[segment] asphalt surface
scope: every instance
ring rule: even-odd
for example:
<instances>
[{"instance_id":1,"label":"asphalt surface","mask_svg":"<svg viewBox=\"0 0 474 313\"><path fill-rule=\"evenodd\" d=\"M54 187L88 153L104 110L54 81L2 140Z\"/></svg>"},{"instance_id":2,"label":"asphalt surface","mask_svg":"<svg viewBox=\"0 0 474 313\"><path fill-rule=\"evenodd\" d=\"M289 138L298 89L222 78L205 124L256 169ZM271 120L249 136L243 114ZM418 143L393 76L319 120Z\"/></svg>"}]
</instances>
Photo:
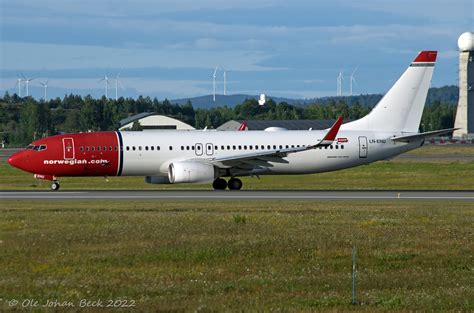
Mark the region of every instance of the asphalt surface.
<instances>
[{"instance_id":1,"label":"asphalt surface","mask_svg":"<svg viewBox=\"0 0 474 313\"><path fill-rule=\"evenodd\" d=\"M148 190L144 191L140 190L92 190L88 191L0 191L0 199L5 200L9 199L16 200L128 200L234 200L389 200L393 199L412 200L431 200L436 201L445 200L459 200L474 201L474 191L357 191L291 191L287 190L257 191L250 191L246 190L238 191L182 190Z\"/></svg>"}]
</instances>

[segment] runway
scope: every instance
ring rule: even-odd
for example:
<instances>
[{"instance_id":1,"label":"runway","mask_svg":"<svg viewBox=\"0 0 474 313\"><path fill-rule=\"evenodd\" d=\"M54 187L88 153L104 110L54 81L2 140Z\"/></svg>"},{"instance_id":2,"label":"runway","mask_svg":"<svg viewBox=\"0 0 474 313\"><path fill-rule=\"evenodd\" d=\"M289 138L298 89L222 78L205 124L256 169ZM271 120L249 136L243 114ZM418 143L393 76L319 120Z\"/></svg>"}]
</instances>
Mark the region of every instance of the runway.
<instances>
[{"instance_id":1,"label":"runway","mask_svg":"<svg viewBox=\"0 0 474 313\"><path fill-rule=\"evenodd\" d=\"M0 199L5 200L66 200L70 201L81 200L187 200L191 201L196 200L216 200L220 201L227 200L300 200L385 200L427 200L440 201L459 200L474 201L474 191L356 191L305 191L301 190L297 191L283 190L261 191L250 191L246 190L238 191L183 190L91 190L81 191L0 191Z\"/></svg>"}]
</instances>

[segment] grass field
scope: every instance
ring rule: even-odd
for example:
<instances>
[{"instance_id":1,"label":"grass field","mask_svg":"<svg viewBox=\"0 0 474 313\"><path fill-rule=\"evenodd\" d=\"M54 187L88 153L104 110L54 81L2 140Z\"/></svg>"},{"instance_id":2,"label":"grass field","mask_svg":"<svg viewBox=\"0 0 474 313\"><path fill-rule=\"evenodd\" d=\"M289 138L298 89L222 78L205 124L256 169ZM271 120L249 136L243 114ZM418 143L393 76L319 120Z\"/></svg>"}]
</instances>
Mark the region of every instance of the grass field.
<instances>
[{"instance_id":1,"label":"grass field","mask_svg":"<svg viewBox=\"0 0 474 313\"><path fill-rule=\"evenodd\" d=\"M474 310L473 277L473 240L474 206L472 202L411 202L401 201L351 202L311 201L289 202L282 201L200 202L154 202L128 203L108 201L58 202L0 201L0 311L21 309L20 304L11 307L12 300L34 299L42 304L49 300L70 301L77 306L81 299L91 300L126 299L135 302L137 311L258 311L366 310L370 311L391 310ZM351 305L351 250L354 243L358 249L357 305Z\"/></svg>"},{"instance_id":2,"label":"grass field","mask_svg":"<svg viewBox=\"0 0 474 313\"><path fill-rule=\"evenodd\" d=\"M428 146L407 153L411 156L419 156L421 160L413 159L397 159L389 161L382 161L350 169L334 172L310 175L278 176L262 176L261 179L246 177L242 179L244 183L244 189L260 190L265 189L317 189L321 190L336 189L393 189L402 190L407 189L440 190L474 190L474 162L471 158L466 161L455 159L461 155L474 156L474 146ZM145 183L143 177L109 177L107 182L103 177L73 178L64 177L60 179L62 190L81 189L187 189L191 188L206 189L211 189L211 184L152 185ZM27 190L48 190L50 182L38 180L33 179L33 175L11 167L5 162L0 162L0 190L18 189ZM428 156L433 159L423 159L422 156ZM449 160L451 155L454 160ZM436 159L437 155L441 159Z\"/></svg>"}]
</instances>

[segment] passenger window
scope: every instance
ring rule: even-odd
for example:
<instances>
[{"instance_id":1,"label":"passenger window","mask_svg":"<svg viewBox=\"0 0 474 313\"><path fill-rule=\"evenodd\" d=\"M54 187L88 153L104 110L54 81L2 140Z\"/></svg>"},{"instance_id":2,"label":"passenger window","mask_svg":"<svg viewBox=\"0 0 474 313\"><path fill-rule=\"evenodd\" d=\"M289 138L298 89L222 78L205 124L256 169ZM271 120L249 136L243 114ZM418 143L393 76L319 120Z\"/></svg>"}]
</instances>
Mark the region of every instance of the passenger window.
<instances>
[{"instance_id":1,"label":"passenger window","mask_svg":"<svg viewBox=\"0 0 474 313\"><path fill-rule=\"evenodd\" d=\"M93 146L91 146L91 151L94 151L95 149L95 147Z\"/></svg>"},{"instance_id":2,"label":"passenger window","mask_svg":"<svg viewBox=\"0 0 474 313\"><path fill-rule=\"evenodd\" d=\"M333 145L330 145L330 149L333 149Z\"/></svg>"},{"instance_id":3,"label":"passenger window","mask_svg":"<svg viewBox=\"0 0 474 313\"><path fill-rule=\"evenodd\" d=\"M194 146L193 146L191 146L191 150L193 150L194 152L195 148Z\"/></svg>"},{"instance_id":4,"label":"passenger window","mask_svg":"<svg viewBox=\"0 0 474 313\"><path fill-rule=\"evenodd\" d=\"M169 149L170 151L174 149L173 148L172 146L169 146Z\"/></svg>"},{"instance_id":5,"label":"passenger window","mask_svg":"<svg viewBox=\"0 0 474 313\"><path fill-rule=\"evenodd\" d=\"M145 150L148 151L148 146L145 146Z\"/></svg>"},{"instance_id":6,"label":"passenger window","mask_svg":"<svg viewBox=\"0 0 474 313\"><path fill-rule=\"evenodd\" d=\"M341 145L341 149L344 149L344 145Z\"/></svg>"},{"instance_id":7,"label":"passenger window","mask_svg":"<svg viewBox=\"0 0 474 313\"><path fill-rule=\"evenodd\" d=\"M97 151L101 151L101 147L99 145L97 148Z\"/></svg>"},{"instance_id":8,"label":"passenger window","mask_svg":"<svg viewBox=\"0 0 474 313\"><path fill-rule=\"evenodd\" d=\"M190 150L190 147L188 146L186 146L186 150Z\"/></svg>"},{"instance_id":9,"label":"passenger window","mask_svg":"<svg viewBox=\"0 0 474 313\"><path fill-rule=\"evenodd\" d=\"M238 147L239 150L242 150L242 146L240 144Z\"/></svg>"},{"instance_id":10,"label":"passenger window","mask_svg":"<svg viewBox=\"0 0 474 313\"><path fill-rule=\"evenodd\" d=\"M221 150L225 150L225 146L222 145L221 148Z\"/></svg>"},{"instance_id":11,"label":"passenger window","mask_svg":"<svg viewBox=\"0 0 474 313\"><path fill-rule=\"evenodd\" d=\"M229 144L227 147L227 150L231 150Z\"/></svg>"},{"instance_id":12,"label":"passenger window","mask_svg":"<svg viewBox=\"0 0 474 313\"><path fill-rule=\"evenodd\" d=\"M286 145L287 150L289 147L289 145Z\"/></svg>"},{"instance_id":13,"label":"passenger window","mask_svg":"<svg viewBox=\"0 0 474 313\"><path fill-rule=\"evenodd\" d=\"M282 149L284 147L281 145L279 145L279 149Z\"/></svg>"},{"instance_id":14,"label":"passenger window","mask_svg":"<svg viewBox=\"0 0 474 313\"><path fill-rule=\"evenodd\" d=\"M82 145L80 148L80 151L84 151L84 147Z\"/></svg>"},{"instance_id":15,"label":"passenger window","mask_svg":"<svg viewBox=\"0 0 474 313\"><path fill-rule=\"evenodd\" d=\"M142 150L142 146L139 146L138 149L139 150L141 151Z\"/></svg>"},{"instance_id":16,"label":"passenger window","mask_svg":"<svg viewBox=\"0 0 474 313\"><path fill-rule=\"evenodd\" d=\"M234 145L232 146L233 150L236 150L236 146Z\"/></svg>"},{"instance_id":17,"label":"passenger window","mask_svg":"<svg viewBox=\"0 0 474 313\"><path fill-rule=\"evenodd\" d=\"M273 145L273 149L276 149L276 145Z\"/></svg>"},{"instance_id":18,"label":"passenger window","mask_svg":"<svg viewBox=\"0 0 474 313\"><path fill-rule=\"evenodd\" d=\"M109 151L112 151L112 146L109 146Z\"/></svg>"},{"instance_id":19,"label":"passenger window","mask_svg":"<svg viewBox=\"0 0 474 313\"><path fill-rule=\"evenodd\" d=\"M337 149L339 149L339 146L337 145L334 147Z\"/></svg>"},{"instance_id":20,"label":"passenger window","mask_svg":"<svg viewBox=\"0 0 474 313\"><path fill-rule=\"evenodd\" d=\"M126 146L126 150L129 151L130 147L128 146Z\"/></svg>"},{"instance_id":21,"label":"passenger window","mask_svg":"<svg viewBox=\"0 0 474 313\"><path fill-rule=\"evenodd\" d=\"M245 144L244 146L244 150L247 150L247 146Z\"/></svg>"},{"instance_id":22,"label":"passenger window","mask_svg":"<svg viewBox=\"0 0 474 313\"><path fill-rule=\"evenodd\" d=\"M136 149L136 147L134 146L132 146L132 150L135 151Z\"/></svg>"},{"instance_id":23,"label":"passenger window","mask_svg":"<svg viewBox=\"0 0 474 313\"><path fill-rule=\"evenodd\" d=\"M326 149L328 149L328 146L323 147Z\"/></svg>"},{"instance_id":24,"label":"passenger window","mask_svg":"<svg viewBox=\"0 0 474 313\"><path fill-rule=\"evenodd\" d=\"M213 148L216 150L218 150L218 146L217 145Z\"/></svg>"},{"instance_id":25,"label":"passenger window","mask_svg":"<svg viewBox=\"0 0 474 313\"><path fill-rule=\"evenodd\" d=\"M150 148L153 152L154 150L154 146L150 146Z\"/></svg>"},{"instance_id":26,"label":"passenger window","mask_svg":"<svg viewBox=\"0 0 474 313\"><path fill-rule=\"evenodd\" d=\"M89 146L86 146L85 149L87 151L89 151Z\"/></svg>"},{"instance_id":27,"label":"passenger window","mask_svg":"<svg viewBox=\"0 0 474 313\"><path fill-rule=\"evenodd\" d=\"M157 151L161 150L160 149L160 146L157 146Z\"/></svg>"},{"instance_id":28,"label":"passenger window","mask_svg":"<svg viewBox=\"0 0 474 313\"><path fill-rule=\"evenodd\" d=\"M184 150L184 146L181 146L181 150Z\"/></svg>"},{"instance_id":29,"label":"passenger window","mask_svg":"<svg viewBox=\"0 0 474 313\"><path fill-rule=\"evenodd\" d=\"M107 147L105 146L103 146L103 151L107 151Z\"/></svg>"}]
</instances>

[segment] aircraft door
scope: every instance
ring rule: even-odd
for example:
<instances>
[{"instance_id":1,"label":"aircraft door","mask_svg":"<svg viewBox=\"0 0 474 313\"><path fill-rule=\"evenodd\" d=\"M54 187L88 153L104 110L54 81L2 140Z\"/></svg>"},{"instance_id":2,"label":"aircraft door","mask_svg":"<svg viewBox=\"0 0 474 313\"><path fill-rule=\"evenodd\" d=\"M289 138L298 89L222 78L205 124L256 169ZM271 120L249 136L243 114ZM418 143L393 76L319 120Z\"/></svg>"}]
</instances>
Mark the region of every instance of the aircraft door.
<instances>
[{"instance_id":1,"label":"aircraft door","mask_svg":"<svg viewBox=\"0 0 474 313\"><path fill-rule=\"evenodd\" d=\"M73 138L64 138L62 139L63 143L63 155L65 160L68 160L75 159L75 151Z\"/></svg>"},{"instance_id":2,"label":"aircraft door","mask_svg":"<svg viewBox=\"0 0 474 313\"><path fill-rule=\"evenodd\" d=\"M202 143L196 143L195 146L195 153L198 157L199 156L203 155L203 147Z\"/></svg>"},{"instance_id":3,"label":"aircraft door","mask_svg":"<svg viewBox=\"0 0 474 313\"><path fill-rule=\"evenodd\" d=\"M206 143L206 155L210 156L214 154L214 147L212 143Z\"/></svg>"},{"instance_id":4,"label":"aircraft door","mask_svg":"<svg viewBox=\"0 0 474 313\"><path fill-rule=\"evenodd\" d=\"M363 136L360 136L359 139L359 157L362 158L367 158L368 152L368 144L367 137Z\"/></svg>"}]
</instances>

